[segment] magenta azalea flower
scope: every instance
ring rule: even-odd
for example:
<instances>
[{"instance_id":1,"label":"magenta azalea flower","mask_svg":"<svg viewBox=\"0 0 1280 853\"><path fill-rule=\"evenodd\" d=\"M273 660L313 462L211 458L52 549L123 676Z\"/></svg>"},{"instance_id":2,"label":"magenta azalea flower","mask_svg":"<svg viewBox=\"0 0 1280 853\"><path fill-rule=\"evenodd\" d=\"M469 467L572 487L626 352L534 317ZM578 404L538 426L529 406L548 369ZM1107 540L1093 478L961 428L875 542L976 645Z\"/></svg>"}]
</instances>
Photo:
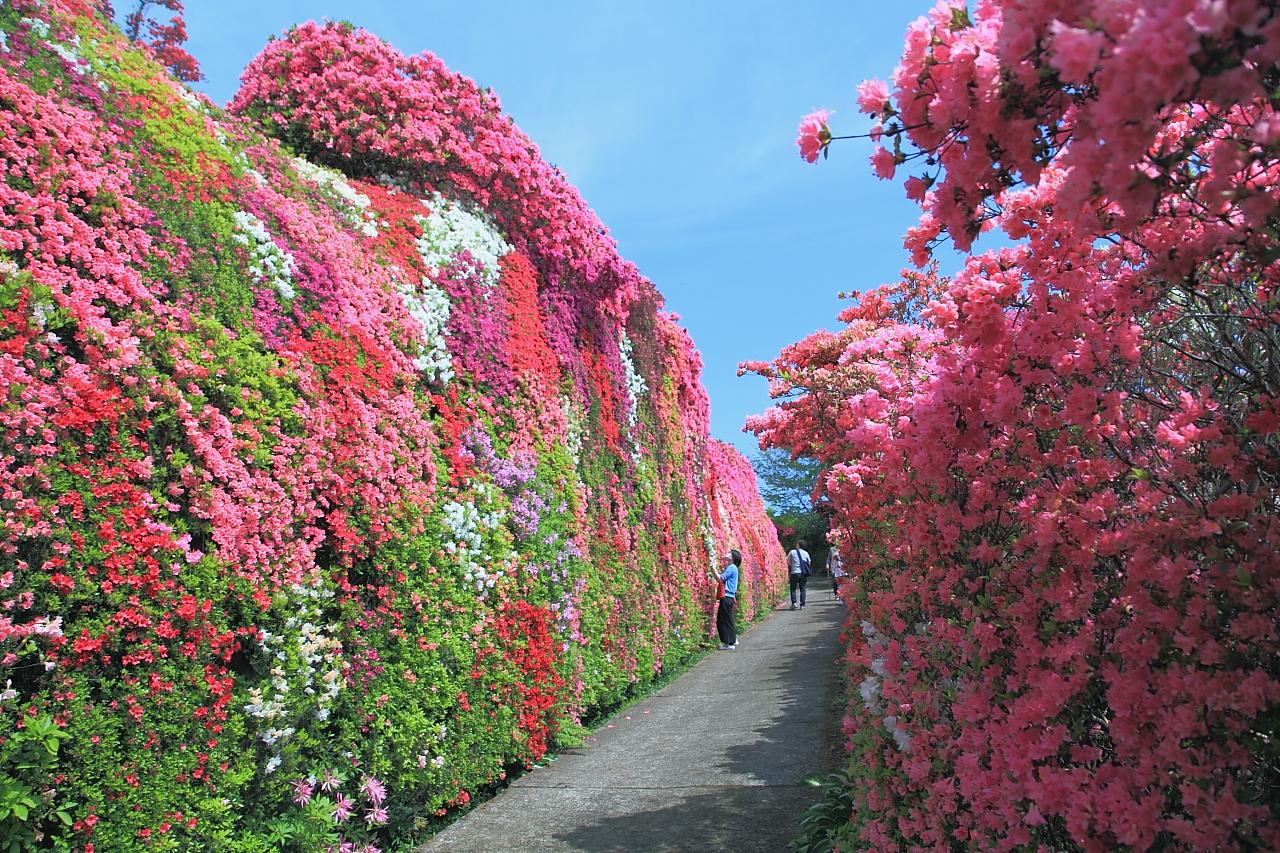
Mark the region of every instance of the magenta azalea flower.
<instances>
[{"instance_id":1,"label":"magenta azalea flower","mask_svg":"<svg viewBox=\"0 0 1280 853\"><path fill-rule=\"evenodd\" d=\"M826 110L817 110L805 116L800 123L796 141L803 159L810 163L814 163L831 140L831 134L826 122L833 112Z\"/></svg>"},{"instance_id":2,"label":"magenta azalea flower","mask_svg":"<svg viewBox=\"0 0 1280 853\"><path fill-rule=\"evenodd\" d=\"M354 812L354 804L343 795L339 794L335 799L333 813L333 817L339 822L344 822L351 817Z\"/></svg>"},{"instance_id":3,"label":"magenta azalea flower","mask_svg":"<svg viewBox=\"0 0 1280 853\"><path fill-rule=\"evenodd\" d=\"M314 789L311 783L308 779L303 778L291 782L294 791L293 798L293 802L300 806L305 806L311 801Z\"/></svg>"},{"instance_id":4,"label":"magenta azalea flower","mask_svg":"<svg viewBox=\"0 0 1280 853\"><path fill-rule=\"evenodd\" d=\"M361 789L370 802L376 806L381 804L384 800L386 795L386 790L383 784L374 777L367 777L364 781Z\"/></svg>"},{"instance_id":5,"label":"magenta azalea flower","mask_svg":"<svg viewBox=\"0 0 1280 853\"><path fill-rule=\"evenodd\" d=\"M388 814L385 808L381 806L372 806L366 811L365 820L369 825L380 825L385 824L388 820Z\"/></svg>"}]
</instances>

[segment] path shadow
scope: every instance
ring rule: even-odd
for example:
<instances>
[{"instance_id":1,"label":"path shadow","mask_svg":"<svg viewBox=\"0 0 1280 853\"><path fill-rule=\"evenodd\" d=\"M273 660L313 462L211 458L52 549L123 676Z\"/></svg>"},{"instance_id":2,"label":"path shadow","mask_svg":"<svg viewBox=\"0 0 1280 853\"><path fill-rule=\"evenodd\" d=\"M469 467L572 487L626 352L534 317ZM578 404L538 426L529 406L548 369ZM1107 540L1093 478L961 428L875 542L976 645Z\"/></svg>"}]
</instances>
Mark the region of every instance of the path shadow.
<instances>
[{"instance_id":1,"label":"path shadow","mask_svg":"<svg viewBox=\"0 0 1280 853\"><path fill-rule=\"evenodd\" d=\"M838 677L839 625L845 610L834 601L829 606L838 609L799 652L754 674L753 685L765 683L782 698L772 719L742 722L742 744L728 747L716 768L728 775L753 779L755 784L697 788L674 804L601 817L556 832L555 839L585 853L631 853L635 851L765 851L783 853L799 835L799 822L806 808L818 801L819 789L804 782L807 777L827 775L839 761L839 714L834 705Z\"/></svg>"},{"instance_id":2,"label":"path shadow","mask_svg":"<svg viewBox=\"0 0 1280 853\"><path fill-rule=\"evenodd\" d=\"M813 800L813 788L806 786L775 787L756 786L719 788L689 795L676 804L652 810L601 819L593 823L556 833L556 839L583 853L677 853L681 851L731 851L735 853L783 853L798 834L800 814Z\"/></svg>"},{"instance_id":3,"label":"path shadow","mask_svg":"<svg viewBox=\"0 0 1280 853\"><path fill-rule=\"evenodd\" d=\"M834 704L838 693L838 667L834 665L839 653L838 631L824 629L799 653L762 673L776 686L782 685L780 713L771 720L763 720L751 729L754 739L745 738L741 745L729 748L720 766L730 773L750 775L766 785L796 785L812 775L825 775L835 769L839 756L839 711ZM839 619L843 619L844 609L837 601L829 605L839 609ZM827 608L811 599L810 607Z\"/></svg>"}]
</instances>

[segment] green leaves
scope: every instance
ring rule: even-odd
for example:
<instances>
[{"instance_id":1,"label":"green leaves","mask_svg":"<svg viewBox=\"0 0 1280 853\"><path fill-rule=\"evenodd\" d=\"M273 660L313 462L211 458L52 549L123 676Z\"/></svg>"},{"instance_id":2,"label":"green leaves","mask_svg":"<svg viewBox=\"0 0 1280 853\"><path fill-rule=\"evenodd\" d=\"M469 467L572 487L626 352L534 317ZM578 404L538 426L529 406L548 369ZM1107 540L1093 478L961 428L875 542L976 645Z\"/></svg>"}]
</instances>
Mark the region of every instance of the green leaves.
<instances>
[{"instance_id":1,"label":"green leaves","mask_svg":"<svg viewBox=\"0 0 1280 853\"><path fill-rule=\"evenodd\" d=\"M804 812L801 822L802 836L789 848L795 853L830 853L834 850L841 831L849 826L849 816L853 809L855 788L850 769L847 765L825 777L811 776L804 780L805 784L821 789L821 799Z\"/></svg>"},{"instance_id":2,"label":"green leaves","mask_svg":"<svg viewBox=\"0 0 1280 853\"><path fill-rule=\"evenodd\" d=\"M0 821L4 821L13 816L22 821L26 821L31 810L36 808L38 804L33 791L29 787L6 777L0 779Z\"/></svg>"},{"instance_id":3,"label":"green leaves","mask_svg":"<svg viewBox=\"0 0 1280 853\"><path fill-rule=\"evenodd\" d=\"M967 8L963 7L952 8L951 18L949 28L953 32L969 28L973 25L972 24Z\"/></svg>"},{"instance_id":4,"label":"green leaves","mask_svg":"<svg viewBox=\"0 0 1280 853\"><path fill-rule=\"evenodd\" d=\"M0 853L10 853L46 848L40 841L48 836L51 823L69 827L74 823L73 812L78 803L59 799L58 790L50 785L57 770L61 743L70 736L58 726L50 715L25 718L23 727L14 729L0 747L0 840Z\"/></svg>"}]
</instances>

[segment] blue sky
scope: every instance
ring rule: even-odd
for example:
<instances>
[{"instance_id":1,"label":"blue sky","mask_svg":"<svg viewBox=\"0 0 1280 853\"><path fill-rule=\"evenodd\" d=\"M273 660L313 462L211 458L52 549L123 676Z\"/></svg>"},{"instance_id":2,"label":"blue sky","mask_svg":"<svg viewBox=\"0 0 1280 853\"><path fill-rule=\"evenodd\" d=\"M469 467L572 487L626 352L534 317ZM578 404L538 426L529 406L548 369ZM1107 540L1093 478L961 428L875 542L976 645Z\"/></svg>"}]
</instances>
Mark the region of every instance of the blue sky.
<instances>
[{"instance_id":1,"label":"blue sky","mask_svg":"<svg viewBox=\"0 0 1280 853\"><path fill-rule=\"evenodd\" d=\"M801 115L819 106L835 110L835 132L864 131L868 123L856 113L855 86L865 77L887 78L898 61L906 25L929 5L830 0L800 4L749 0L610 2L393 2L334 0L186 0L189 46L207 77L197 87L224 104L238 87L239 73L270 37L303 20L350 20L411 54L425 50L499 94L505 109L539 146L545 159L561 167L612 232L621 249L660 289L703 353L714 435L753 454L756 440L741 431L744 418L769 406L766 384L760 378L735 376L739 361L772 358L782 347L834 322L841 291L862 290L894 279L907 260L900 238L917 217L899 182L877 181L866 164L872 148L864 139L837 143L830 160L812 166L799 159L793 138Z\"/></svg>"}]
</instances>

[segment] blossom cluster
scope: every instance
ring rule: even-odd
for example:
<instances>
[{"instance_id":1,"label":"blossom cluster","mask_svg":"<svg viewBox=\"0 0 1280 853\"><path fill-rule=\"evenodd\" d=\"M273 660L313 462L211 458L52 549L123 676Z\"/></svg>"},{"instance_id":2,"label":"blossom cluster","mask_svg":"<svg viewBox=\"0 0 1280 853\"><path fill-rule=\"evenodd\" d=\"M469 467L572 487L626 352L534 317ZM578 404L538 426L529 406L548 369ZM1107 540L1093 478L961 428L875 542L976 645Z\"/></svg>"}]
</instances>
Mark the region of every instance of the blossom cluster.
<instances>
[{"instance_id":1,"label":"blossom cluster","mask_svg":"<svg viewBox=\"0 0 1280 853\"><path fill-rule=\"evenodd\" d=\"M260 628L257 653L268 677L263 684L250 687L244 713L262 726L256 735L272 751L264 766L264 772L271 773L282 761L279 747L298 731L294 724L300 716L311 715L322 722L328 719L333 704L344 686L344 665L342 661L342 645L338 637L342 626L335 624L316 624L322 617L321 603L333 597L333 591L299 584L286 590L291 610L277 634L266 628Z\"/></svg>"},{"instance_id":2,"label":"blossom cluster","mask_svg":"<svg viewBox=\"0 0 1280 853\"><path fill-rule=\"evenodd\" d=\"M340 172L313 164L303 158L294 158L293 167L299 175L323 187L333 193L347 205L345 218L348 224L360 231L365 237L377 237L377 225L369 198L355 189Z\"/></svg>"},{"instance_id":3,"label":"blossom cluster","mask_svg":"<svg viewBox=\"0 0 1280 853\"><path fill-rule=\"evenodd\" d=\"M418 239L419 251L427 268L431 270L447 269L465 251L470 260L479 265L486 283L490 286L496 285L500 274L499 259L508 254L511 248L496 229L481 216L468 210L464 205L446 199L437 193L422 201L430 212L418 221L423 231Z\"/></svg>"},{"instance_id":4,"label":"blossom cluster","mask_svg":"<svg viewBox=\"0 0 1280 853\"><path fill-rule=\"evenodd\" d=\"M296 266L293 258L277 244L262 221L253 214L245 211L237 211L232 215L237 227L233 240L249 248L250 258L248 271L258 282L271 285L283 299L293 299L296 295L293 283Z\"/></svg>"},{"instance_id":5,"label":"blossom cluster","mask_svg":"<svg viewBox=\"0 0 1280 853\"><path fill-rule=\"evenodd\" d=\"M754 364L783 403L749 423L764 442L823 460L834 538L855 578L845 587L852 620L847 718L849 821L833 839L840 849L1270 849L1280 845L1273 744L1280 705L1280 515L1280 387L1272 364L1280 325L1276 225L1280 170L1274 86L1280 28L1273 4L1253 2L993 3L942 2L911 25L893 82L860 85L858 106L875 120L873 165L882 178L910 168L904 189L923 211L903 242L919 267L897 284L862 294L840 317L844 327L795 343L770 364ZM969 255L953 278L930 266L932 248L948 238ZM1003 247L974 252L979 234L1002 230Z\"/></svg>"},{"instance_id":6,"label":"blossom cluster","mask_svg":"<svg viewBox=\"0 0 1280 853\"><path fill-rule=\"evenodd\" d=\"M858 685L857 691L867 712L872 715L881 719L885 729L889 733L898 749L905 752L910 750L911 742L910 735L899 725L897 715L890 713L886 714L886 707L882 699L884 695L883 680L888 674L886 664L887 658L886 651L889 645L887 638L873 625L866 620L861 620L859 626L870 657L869 672Z\"/></svg>"},{"instance_id":7,"label":"blossom cluster","mask_svg":"<svg viewBox=\"0 0 1280 853\"><path fill-rule=\"evenodd\" d=\"M639 401L647 390L647 385L643 376L637 372L632 361L634 346L624 330L620 337L619 350L624 371L625 385L627 392L627 419L630 426L634 429L637 417Z\"/></svg>"},{"instance_id":8,"label":"blossom cluster","mask_svg":"<svg viewBox=\"0 0 1280 853\"><path fill-rule=\"evenodd\" d=\"M758 491L755 472L748 461L732 446L713 438L707 445L707 453L712 462L708 485L708 523L702 544L710 553L711 562L718 567L730 550L737 549L743 555L743 565L740 570L738 605L749 610L773 606L775 590L771 569L771 554L778 549L776 529L770 520Z\"/></svg>"},{"instance_id":9,"label":"blossom cluster","mask_svg":"<svg viewBox=\"0 0 1280 853\"><path fill-rule=\"evenodd\" d=\"M454 557L463 570L463 579L482 595L493 589L510 570L504 565L494 565L485 547L485 536L501 528L505 521L505 514L497 510L481 508L492 504L495 490L484 484L474 487L466 504L451 500L438 507L448 535L442 549Z\"/></svg>"},{"instance_id":10,"label":"blossom cluster","mask_svg":"<svg viewBox=\"0 0 1280 853\"><path fill-rule=\"evenodd\" d=\"M451 311L451 304L446 294L425 278L419 287L413 288L400 284L396 289L402 298L409 314L419 326L420 348L414 359L414 367L423 373L427 380L443 385L448 383L453 377L453 361L444 336Z\"/></svg>"},{"instance_id":11,"label":"blossom cluster","mask_svg":"<svg viewBox=\"0 0 1280 853\"><path fill-rule=\"evenodd\" d=\"M190 93L81 0L12 0L0 5L0 106L6 178L0 186L0 726L61 744L51 761L34 768L14 749L0 748L0 786L36 804L0 818L0 836L86 851L177 848L260 851L287 837L297 850L405 849L515 765L537 761L557 744L562 726L623 700L705 646L713 612L701 529L748 554L749 617L770 606L786 571L741 457L709 440L699 355L653 289L618 253L590 209L486 95L430 57L404 58L368 34L340 25L303 25L288 36L292 59L274 41L250 69L233 115ZM385 124L389 102L404 124Z\"/></svg>"},{"instance_id":12,"label":"blossom cluster","mask_svg":"<svg viewBox=\"0 0 1280 853\"><path fill-rule=\"evenodd\" d=\"M640 294L653 291L631 264L620 258L606 228L559 171L541 159L536 146L501 111L497 96L449 69L430 52L408 58L365 31L346 25L305 23L268 45L243 73L241 89L231 103L231 110L260 119L269 129L318 159L345 161L357 170L364 159L377 164L375 174L427 192L450 192L487 210L547 274L556 275L567 269L620 312Z\"/></svg>"}]
</instances>

